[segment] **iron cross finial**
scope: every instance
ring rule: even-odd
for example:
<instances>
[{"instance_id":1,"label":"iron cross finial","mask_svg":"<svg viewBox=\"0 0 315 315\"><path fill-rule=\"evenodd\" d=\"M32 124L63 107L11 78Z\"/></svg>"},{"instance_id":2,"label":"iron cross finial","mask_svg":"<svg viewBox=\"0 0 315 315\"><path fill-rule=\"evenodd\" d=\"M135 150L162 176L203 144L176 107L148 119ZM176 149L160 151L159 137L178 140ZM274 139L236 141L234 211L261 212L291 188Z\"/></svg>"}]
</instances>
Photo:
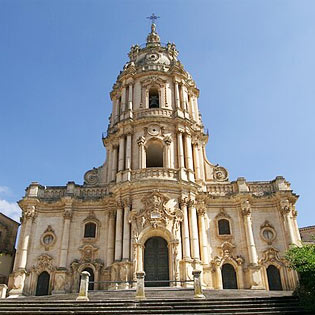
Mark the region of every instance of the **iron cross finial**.
<instances>
[{"instance_id":1,"label":"iron cross finial","mask_svg":"<svg viewBox=\"0 0 315 315\"><path fill-rule=\"evenodd\" d=\"M152 15L146 18L149 19L150 19L152 23L153 25L157 19L161 17L157 16L153 13L152 14Z\"/></svg>"}]
</instances>

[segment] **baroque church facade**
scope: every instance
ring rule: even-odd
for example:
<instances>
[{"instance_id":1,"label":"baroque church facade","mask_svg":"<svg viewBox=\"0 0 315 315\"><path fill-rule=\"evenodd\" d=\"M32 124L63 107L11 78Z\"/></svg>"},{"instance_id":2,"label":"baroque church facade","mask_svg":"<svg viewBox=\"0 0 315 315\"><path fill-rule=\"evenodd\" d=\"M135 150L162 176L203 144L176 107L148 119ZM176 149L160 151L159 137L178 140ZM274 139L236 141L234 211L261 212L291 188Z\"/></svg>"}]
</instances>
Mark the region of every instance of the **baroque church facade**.
<instances>
[{"instance_id":1,"label":"baroque church facade","mask_svg":"<svg viewBox=\"0 0 315 315\"><path fill-rule=\"evenodd\" d=\"M203 288L214 289L237 288L244 289L293 290L297 283L297 273L288 267L284 254L291 244L299 244L301 240L297 225L295 203L298 197L292 191L288 182L281 175L270 181L247 182L242 176L235 181L229 181L228 172L224 167L212 164L207 160L205 147L209 138L205 133L198 107L199 90L192 78L178 59L178 52L174 43L162 45L153 22L144 47L133 45L129 53L129 59L118 76L111 92L112 108L107 134L103 135L103 143L106 149L106 160L104 164L85 173L83 186L69 181L66 186L42 186L34 181L26 190L26 194L19 203L22 210L21 228L14 268L9 281L9 296L36 295L78 292L80 275L83 270L90 271L91 289L122 289L135 287L136 272L145 271L146 285L186 287L191 283L182 281L192 280L192 270L200 269Z\"/></svg>"}]
</instances>

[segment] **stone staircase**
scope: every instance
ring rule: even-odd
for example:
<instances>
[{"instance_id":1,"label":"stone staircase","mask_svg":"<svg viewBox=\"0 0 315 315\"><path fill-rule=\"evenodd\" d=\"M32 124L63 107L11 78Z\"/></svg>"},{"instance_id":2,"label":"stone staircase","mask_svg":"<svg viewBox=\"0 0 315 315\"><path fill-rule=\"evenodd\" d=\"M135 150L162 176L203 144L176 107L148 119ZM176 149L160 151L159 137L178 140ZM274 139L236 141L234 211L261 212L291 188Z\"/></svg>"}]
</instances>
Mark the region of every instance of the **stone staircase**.
<instances>
[{"instance_id":1,"label":"stone staircase","mask_svg":"<svg viewBox=\"0 0 315 315\"><path fill-rule=\"evenodd\" d=\"M245 290L203 290L207 299L199 300L193 300L193 291L189 289L158 289L146 289L146 300L138 301L134 299L135 293L133 290L113 291L97 291L89 293L90 301L75 301L77 295L71 294L57 296L33 297L28 297L13 299L4 299L0 301L0 314L69 314L188 314L211 314L232 315L269 314L307 314L300 307L296 298L292 296L292 292L277 292Z\"/></svg>"}]
</instances>

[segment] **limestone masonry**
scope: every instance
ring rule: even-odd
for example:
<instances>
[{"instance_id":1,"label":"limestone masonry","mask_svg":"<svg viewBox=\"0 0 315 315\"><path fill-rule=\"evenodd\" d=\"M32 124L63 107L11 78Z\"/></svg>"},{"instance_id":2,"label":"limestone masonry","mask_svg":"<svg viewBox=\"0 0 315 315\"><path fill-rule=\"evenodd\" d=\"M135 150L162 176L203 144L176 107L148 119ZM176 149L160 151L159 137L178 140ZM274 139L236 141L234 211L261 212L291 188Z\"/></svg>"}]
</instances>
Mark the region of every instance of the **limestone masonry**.
<instances>
[{"instance_id":1,"label":"limestone masonry","mask_svg":"<svg viewBox=\"0 0 315 315\"><path fill-rule=\"evenodd\" d=\"M211 164L206 157L205 148L208 138L205 133L198 107L199 91L193 79L177 58L178 54L174 43L162 45L153 22L144 48L134 44L129 53L129 60L119 74L111 92L112 112L107 132L102 138L106 151L106 163L85 173L83 186L69 181L66 186L43 186L34 182L27 188L25 197L18 203L22 210L22 224L13 272L9 281L9 294L13 296L54 294L68 292L78 292L81 271L89 271L91 278L90 289L118 289L135 287L136 272L145 271L146 286L192 286L191 282L179 282L192 279L192 270L201 270L202 286L209 289L236 288L278 290L293 290L297 283L297 274L289 268L283 256L291 244L300 244L300 237L296 220L297 212L294 206L298 196L293 193L288 182L280 176L271 181L247 182L242 176L235 181L229 181L228 172L224 167Z\"/></svg>"}]
</instances>

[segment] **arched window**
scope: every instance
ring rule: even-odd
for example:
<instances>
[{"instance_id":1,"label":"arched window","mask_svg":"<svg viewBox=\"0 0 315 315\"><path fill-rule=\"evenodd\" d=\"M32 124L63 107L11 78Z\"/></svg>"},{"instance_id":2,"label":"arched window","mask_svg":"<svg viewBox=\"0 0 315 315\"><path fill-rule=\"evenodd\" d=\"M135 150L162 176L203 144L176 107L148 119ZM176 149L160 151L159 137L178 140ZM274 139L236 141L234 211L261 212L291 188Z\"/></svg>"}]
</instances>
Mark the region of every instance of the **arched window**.
<instances>
[{"instance_id":1,"label":"arched window","mask_svg":"<svg viewBox=\"0 0 315 315\"><path fill-rule=\"evenodd\" d=\"M231 264L227 263L226 263L222 265L222 271L221 269L222 277L223 289L237 289L237 282L236 273L234 268Z\"/></svg>"},{"instance_id":2,"label":"arched window","mask_svg":"<svg viewBox=\"0 0 315 315\"><path fill-rule=\"evenodd\" d=\"M160 107L159 100L159 92L157 88L151 88L149 91L149 108L158 108Z\"/></svg>"},{"instance_id":3,"label":"arched window","mask_svg":"<svg viewBox=\"0 0 315 315\"><path fill-rule=\"evenodd\" d=\"M84 237L87 238L95 238L96 234L96 224L94 223L90 222L86 224L85 223Z\"/></svg>"},{"instance_id":4,"label":"arched window","mask_svg":"<svg viewBox=\"0 0 315 315\"><path fill-rule=\"evenodd\" d=\"M153 142L149 144L146 150L146 166L147 168L152 167L163 167L163 149L162 145L158 142Z\"/></svg>"},{"instance_id":5,"label":"arched window","mask_svg":"<svg viewBox=\"0 0 315 315\"><path fill-rule=\"evenodd\" d=\"M230 235L231 233L230 229L230 225L229 220L225 219L220 219L218 222L219 235Z\"/></svg>"}]
</instances>

